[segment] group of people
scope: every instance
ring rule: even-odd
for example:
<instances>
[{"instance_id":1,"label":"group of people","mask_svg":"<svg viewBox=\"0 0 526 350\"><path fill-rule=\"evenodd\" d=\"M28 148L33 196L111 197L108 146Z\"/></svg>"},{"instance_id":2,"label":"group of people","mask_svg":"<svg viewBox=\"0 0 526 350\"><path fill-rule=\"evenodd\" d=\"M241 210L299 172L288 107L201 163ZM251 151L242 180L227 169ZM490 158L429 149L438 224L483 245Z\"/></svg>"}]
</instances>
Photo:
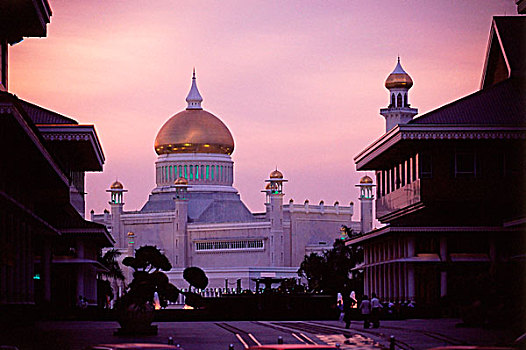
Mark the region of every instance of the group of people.
<instances>
[{"instance_id":1,"label":"group of people","mask_svg":"<svg viewBox=\"0 0 526 350\"><path fill-rule=\"evenodd\" d=\"M364 327L365 329L369 328L372 322L372 328L379 328L380 322L379 322L381 310L383 306L380 302L375 293L372 293L371 299L369 300L368 296L365 294L358 308L360 311L364 320ZM347 325L347 323L345 328L349 328ZM350 321L349 324L350 327Z\"/></svg>"},{"instance_id":2,"label":"group of people","mask_svg":"<svg viewBox=\"0 0 526 350\"><path fill-rule=\"evenodd\" d=\"M395 314L399 315L400 310L396 310L396 306L401 306L392 302L382 303L377 296L376 293L372 293L371 298L366 295L363 296L357 308L360 312L364 321L364 328L378 328L380 324L380 317L382 313L383 308L387 317L395 317ZM351 309L358 303L353 292L350 297L350 301L343 303L341 299L338 302L338 306L341 312L340 321L345 322L345 328L350 328L351 318ZM415 304L411 301L407 306L408 309L413 309Z\"/></svg>"}]
</instances>

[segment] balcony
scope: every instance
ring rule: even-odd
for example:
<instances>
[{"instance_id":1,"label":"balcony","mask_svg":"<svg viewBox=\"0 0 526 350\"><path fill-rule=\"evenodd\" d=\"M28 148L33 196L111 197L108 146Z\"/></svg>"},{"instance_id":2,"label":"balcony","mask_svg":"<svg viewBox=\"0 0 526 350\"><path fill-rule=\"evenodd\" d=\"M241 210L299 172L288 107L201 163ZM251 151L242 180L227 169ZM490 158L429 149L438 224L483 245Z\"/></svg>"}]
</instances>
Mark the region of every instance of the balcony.
<instances>
[{"instance_id":1,"label":"balcony","mask_svg":"<svg viewBox=\"0 0 526 350\"><path fill-rule=\"evenodd\" d=\"M376 214L378 219L382 222L387 222L401 215L421 208L423 205L421 197L421 184L420 179L412 182L383 196L377 198L376 203Z\"/></svg>"}]
</instances>

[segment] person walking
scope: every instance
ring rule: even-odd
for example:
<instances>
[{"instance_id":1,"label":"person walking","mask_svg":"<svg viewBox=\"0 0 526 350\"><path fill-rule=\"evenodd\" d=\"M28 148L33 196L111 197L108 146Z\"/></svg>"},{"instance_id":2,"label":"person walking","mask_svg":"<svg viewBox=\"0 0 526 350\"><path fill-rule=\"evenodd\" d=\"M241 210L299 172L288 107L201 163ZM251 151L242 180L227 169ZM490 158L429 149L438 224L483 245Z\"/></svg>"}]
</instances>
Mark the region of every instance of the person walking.
<instances>
[{"instance_id":1,"label":"person walking","mask_svg":"<svg viewBox=\"0 0 526 350\"><path fill-rule=\"evenodd\" d=\"M372 293L372 298L370 302L371 304L371 319L373 326L371 327L375 328L379 328L380 321L379 323L379 321L381 309L383 307L376 295L375 293Z\"/></svg>"},{"instance_id":2,"label":"person walking","mask_svg":"<svg viewBox=\"0 0 526 350\"><path fill-rule=\"evenodd\" d=\"M360 305L359 308L361 312L362 316L364 320L364 329L368 329L370 325L371 304L367 295L364 295Z\"/></svg>"}]
</instances>

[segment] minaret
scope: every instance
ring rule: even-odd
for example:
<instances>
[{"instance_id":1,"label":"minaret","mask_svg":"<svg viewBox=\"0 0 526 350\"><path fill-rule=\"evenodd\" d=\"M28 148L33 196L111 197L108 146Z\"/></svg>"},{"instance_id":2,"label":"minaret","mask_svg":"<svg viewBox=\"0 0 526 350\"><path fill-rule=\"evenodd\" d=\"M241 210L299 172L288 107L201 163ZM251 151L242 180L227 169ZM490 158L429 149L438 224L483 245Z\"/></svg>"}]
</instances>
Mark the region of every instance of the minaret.
<instances>
[{"instance_id":1,"label":"minaret","mask_svg":"<svg viewBox=\"0 0 526 350\"><path fill-rule=\"evenodd\" d=\"M123 229L121 222L121 217L123 210L124 201L123 200L123 193L128 191L123 188L123 184L116 180L106 192L110 192L111 195L109 203L111 207L111 219L112 235L116 241L117 248L127 248L127 243L126 238L124 234Z\"/></svg>"},{"instance_id":2,"label":"minaret","mask_svg":"<svg viewBox=\"0 0 526 350\"><path fill-rule=\"evenodd\" d=\"M189 254L191 250L190 242L187 231L188 213L188 201L187 197L188 185L188 180L182 177L176 179L173 186L175 187L175 195L174 199L175 205L174 235L173 236L172 249L167 249L166 253L169 257L174 268L182 268L191 266Z\"/></svg>"},{"instance_id":3,"label":"minaret","mask_svg":"<svg viewBox=\"0 0 526 350\"><path fill-rule=\"evenodd\" d=\"M267 218L270 219L270 240L269 244L270 260L270 266L284 266L284 248L285 244L284 240L283 219L283 198L284 194L282 190L284 182L287 182L280 171L276 169L270 174L269 179L264 181L269 183L268 189L266 189L268 198L266 207L267 211Z\"/></svg>"},{"instance_id":4,"label":"minaret","mask_svg":"<svg viewBox=\"0 0 526 350\"><path fill-rule=\"evenodd\" d=\"M398 57L398 61L396 66L392 73L388 77L385 82L385 87L390 91L390 102L387 108L380 109L380 113L386 120L386 132L387 132L399 124L404 124L412 120L414 116L418 113L418 109L410 107L408 96L408 92L413 84L411 77L405 72L400 63L400 57Z\"/></svg>"},{"instance_id":5,"label":"minaret","mask_svg":"<svg viewBox=\"0 0 526 350\"><path fill-rule=\"evenodd\" d=\"M192 82L191 87L187 97L186 98L186 102L188 103L187 110L197 109L200 110L202 109L201 104L203 100L202 96L200 94L196 84L195 67L193 71Z\"/></svg>"},{"instance_id":6,"label":"minaret","mask_svg":"<svg viewBox=\"0 0 526 350\"><path fill-rule=\"evenodd\" d=\"M366 175L360 179L360 183L356 186L360 188L360 195L359 199L361 203L361 232L366 233L372 230L373 214L373 204L374 196L373 187L375 186L371 177Z\"/></svg>"}]
</instances>

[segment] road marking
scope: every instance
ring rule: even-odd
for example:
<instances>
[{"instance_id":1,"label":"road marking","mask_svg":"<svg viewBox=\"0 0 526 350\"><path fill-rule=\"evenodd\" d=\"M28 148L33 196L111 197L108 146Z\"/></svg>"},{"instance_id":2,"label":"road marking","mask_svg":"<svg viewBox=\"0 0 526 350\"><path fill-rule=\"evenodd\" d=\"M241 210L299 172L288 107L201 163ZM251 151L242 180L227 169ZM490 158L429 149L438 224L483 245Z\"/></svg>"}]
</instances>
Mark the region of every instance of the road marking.
<instances>
[{"instance_id":1,"label":"road marking","mask_svg":"<svg viewBox=\"0 0 526 350\"><path fill-rule=\"evenodd\" d=\"M238 333L235 334L238 339L243 345L245 349L248 349L249 346L248 345Z\"/></svg>"},{"instance_id":2,"label":"road marking","mask_svg":"<svg viewBox=\"0 0 526 350\"><path fill-rule=\"evenodd\" d=\"M291 333L293 337L294 337L300 341L305 344L308 344L305 340L301 338L294 333Z\"/></svg>"},{"instance_id":3,"label":"road marking","mask_svg":"<svg viewBox=\"0 0 526 350\"><path fill-rule=\"evenodd\" d=\"M302 333L300 333L300 335L309 341L313 344L318 344L315 342L304 334Z\"/></svg>"},{"instance_id":4,"label":"road marking","mask_svg":"<svg viewBox=\"0 0 526 350\"><path fill-rule=\"evenodd\" d=\"M248 333L248 336L259 346L263 345L250 333Z\"/></svg>"}]
</instances>

